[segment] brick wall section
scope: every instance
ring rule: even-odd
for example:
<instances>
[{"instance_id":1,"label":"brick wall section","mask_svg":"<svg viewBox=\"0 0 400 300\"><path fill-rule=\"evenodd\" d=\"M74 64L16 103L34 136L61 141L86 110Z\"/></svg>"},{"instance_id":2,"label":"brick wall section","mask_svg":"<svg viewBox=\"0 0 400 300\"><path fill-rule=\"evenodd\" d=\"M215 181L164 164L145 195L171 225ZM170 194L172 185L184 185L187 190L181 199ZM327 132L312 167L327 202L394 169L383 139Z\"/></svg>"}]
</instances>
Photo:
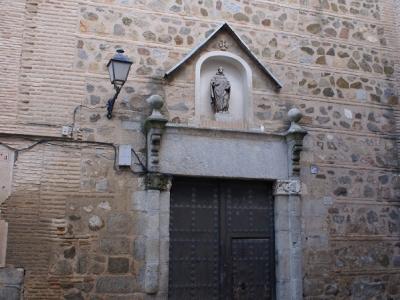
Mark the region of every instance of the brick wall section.
<instances>
[{"instance_id":1,"label":"brick wall section","mask_svg":"<svg viewBox=\"0 0 400 300\"><path fill-rule=\"evenodd\" d=\"M304 112L303 124L309 131L302 160L302 179L308 188L303 198L304 233L304 294L306 299L360 299L378 296L395 298L400 296L399 284L400 250L398 243L400 224L398 165L394 116L398 114L398 15L392 0L354 1L343 4L333 1L181 1L91 1L29 0L25 1L5 1L0 20L0 66L4 71L0 83L0 132L60 137L61 126L72 124L72 112L79 103L96 108L83 108L77 113L75 138L117 143L133 143L136 150L143 150L144 144L140 123L148 112L144 99L153 92L166 96L168 113L175 122L189 123L194 113L193 77L177 78L164 85L159 76L176 63L222 21L228 21L257 55L285 84L278 95L260 82L255 82L255 121L271 131L286 128L285 112L295 104ZM2 215L9 223L8 263L26 269L26 299L56 299L72 297L88 299L110 299L114 293L105 285L110 279L127 283L121 293L131 299L142 298L143 256L140 240L143 220L139 212L127 212L131 193L142 187L140 177L112 169L113 150L71 141L60 146L44 144L20 155L14 171L13 193L2 208ZM116 105L112 122L106 120L103 106L112 92L104 65L118 46L122 46L135 61L129 79ZM1 137L0 141L22 147L31 143L23 139ZM319 174L310 175L310 165L318 165Z\"/></svg>"},{"instance_id":2,"label":"brick wall section","mask_svg":"<svg viewBox=\"0 0 400 300\"><path fill-rule=\"evenodd\" d=\"M0 84L1 93L0 94L0 100L2 104L0 110L1 118L0 125L1 131L10 131L16 126L17 100L19 97L19 92L18 90L20 74L20 59L23 41L24 18L25 10L25 1L2 1L2 8L0 14L0 54L1 58L0 63L1 73L8 75L2 77Z\"/></svg>"}]
</instances>

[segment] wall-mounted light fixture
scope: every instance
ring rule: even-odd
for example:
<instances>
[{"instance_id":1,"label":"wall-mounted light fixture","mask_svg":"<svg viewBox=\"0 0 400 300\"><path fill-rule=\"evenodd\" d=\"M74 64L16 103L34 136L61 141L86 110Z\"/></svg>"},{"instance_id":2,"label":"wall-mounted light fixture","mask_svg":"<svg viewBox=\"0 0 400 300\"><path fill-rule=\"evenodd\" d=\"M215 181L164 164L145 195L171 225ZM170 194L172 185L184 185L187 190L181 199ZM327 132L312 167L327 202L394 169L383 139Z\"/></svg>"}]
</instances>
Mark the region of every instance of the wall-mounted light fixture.
<instances>
[{"instance_id":1,"label":"wall-mounted light fixture","mask_svg":"<svg viewBox=\"0 0 400 300\"><path fill-rule=\"evenodd\" d=\"M112 118L112 113L115 102L121 90L127 79L132 63L126 55L124 55L124 49L118 49L116 54L111 58L107 65L108 70L109 72L110 80L113 85L116 92L113 98L109 99L107 103L107 118L110 119Z\"/></svg>"}]
</instances>

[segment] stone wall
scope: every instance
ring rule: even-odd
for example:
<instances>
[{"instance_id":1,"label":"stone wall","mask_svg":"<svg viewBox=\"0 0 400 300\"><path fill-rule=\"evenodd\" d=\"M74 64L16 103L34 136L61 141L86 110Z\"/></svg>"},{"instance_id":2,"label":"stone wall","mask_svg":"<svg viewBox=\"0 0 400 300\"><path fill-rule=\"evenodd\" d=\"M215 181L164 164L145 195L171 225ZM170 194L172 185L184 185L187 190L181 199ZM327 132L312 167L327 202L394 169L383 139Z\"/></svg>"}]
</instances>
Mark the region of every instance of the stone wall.
<instances>
[{"instance_id":1,"label":"stone wall","mask_svg":"<svg viewBox=\"0 0 400 300\"><path fill-rule=\"evenodd\" d=\"M3 0L0 12L0 65L2 72L0 83L0 141L19 150L40 142L37 146L18 152L12 175L11 196L1 205L1 217L9 223L7 264L25 269L25 299L165 299L165 295L145 296L144 263L147 224L146 206L133 196L144 189L144 178L127 170L114 168L114 149L111 144L131 144L144 159L145 138L142 131L142 122L150 112L144 100L151 94L161 94L167 101L165 112L173 123L194 124L194 84L193 61L185 66L180 74L168 81L161 80L163 73L178 62L197 44L204 40L221 22L228 21L253 52L285 85L278 94L264 76L257 74L253 81L254 125L268 132L280 131L287 128L286 112L293 106L299 107L305 115L301 122L308 131L301 163L301 178L305 187L302 201L304 299L395 299L400 297L400 179L398 175L397 128L399 82L398 51L400 45L395 0L296 0L274 1L107 0L13 0ZM129 79L116 103L113 120L107 120L104 105L112 93L105 65L120 45L134 61ZM73 138L60 136L63 125L74 126ZM140 170L136 160L134 170Z\"/></svg>"}]
</instances>

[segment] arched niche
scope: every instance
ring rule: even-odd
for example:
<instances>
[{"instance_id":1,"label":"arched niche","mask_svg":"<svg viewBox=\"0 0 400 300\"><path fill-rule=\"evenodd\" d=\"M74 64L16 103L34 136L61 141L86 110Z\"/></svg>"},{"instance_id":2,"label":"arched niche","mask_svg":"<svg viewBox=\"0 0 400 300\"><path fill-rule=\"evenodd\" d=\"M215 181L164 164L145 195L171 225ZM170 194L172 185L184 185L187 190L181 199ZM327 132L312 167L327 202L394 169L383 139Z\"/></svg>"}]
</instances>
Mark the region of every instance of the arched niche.
<instances>
[{"instance_id":1,"label":"arched niche","mask_svg":"<svg viewBox=\"0 0 400 300\"><path fill-rule=\"evenodd\" d=\"M240 57L229 52L221 51L214 51L205 54L199 58L196 64L195 87L195 117L196 123L203 125L212 124L224 126L241 127L248 127L252 117L252 72L247 62ZM212 78L216 73L219 66L223 67L225 75L230 82L231 86L229 113L214 114L211 104L210 91L210 82Z\"/></svg>"}]
</instances>

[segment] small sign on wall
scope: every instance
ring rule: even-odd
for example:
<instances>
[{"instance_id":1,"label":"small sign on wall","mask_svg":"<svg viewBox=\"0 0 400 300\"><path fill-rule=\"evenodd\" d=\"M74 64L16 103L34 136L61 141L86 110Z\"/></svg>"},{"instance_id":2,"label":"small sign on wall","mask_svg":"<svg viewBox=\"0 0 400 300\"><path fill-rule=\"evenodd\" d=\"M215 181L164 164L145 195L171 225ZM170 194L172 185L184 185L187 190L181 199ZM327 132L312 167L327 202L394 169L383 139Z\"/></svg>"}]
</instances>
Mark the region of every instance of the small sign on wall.
<instances>
[{"instance_id":1,"label":"small sign on wall","mask_svg":"<svg viewBox=\"0 0 400 300\"><path fill-rule=\"evenodd\" d=\"M310 173L313 174L318 174L319 172L319 167L315 165L311 165L310 168Z\"/></svg>"}]
</instances>

